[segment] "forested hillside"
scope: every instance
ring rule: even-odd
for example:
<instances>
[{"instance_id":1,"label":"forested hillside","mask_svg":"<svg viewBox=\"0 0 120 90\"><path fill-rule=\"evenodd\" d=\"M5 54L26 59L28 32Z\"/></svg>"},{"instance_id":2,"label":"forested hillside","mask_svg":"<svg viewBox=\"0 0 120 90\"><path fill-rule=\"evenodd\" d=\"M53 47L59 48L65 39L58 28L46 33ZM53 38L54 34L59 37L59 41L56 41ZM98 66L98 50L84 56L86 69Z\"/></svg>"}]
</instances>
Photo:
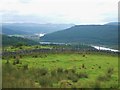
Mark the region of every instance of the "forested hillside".
<instances>
[{"instance_id":1,"label":"forested hillside","mask_svg":"<svg viewBox=\"0 0 120 90\"><path fill-rule=\"evenodd\" d=\"M115 44L119 44L117 43L118 41L118 26L116 25L78 25L74 26L70 28L60 31L55 32L50 34L46 34L45 36L41 38L41 41L54 42L77 42L81 43L94 44L103 44L101 45L105 44L110 45Z\"/></svg>"},{"instance_id":2,"label":"forested hillside","mask_svg":"<svg viewBox=\"0 0 120 90\"><path fill-rule=\"evenodd\" d=\"M5 35L2 35L2 44L3 46L14 45L19 45L17 44L21 45L19 44L24 45L22 44L27 45L34 45L39 44L39 43L32 40L22 38L18 37L12 37L14 36L10 37Z\"/></svg>"}]
</instances>

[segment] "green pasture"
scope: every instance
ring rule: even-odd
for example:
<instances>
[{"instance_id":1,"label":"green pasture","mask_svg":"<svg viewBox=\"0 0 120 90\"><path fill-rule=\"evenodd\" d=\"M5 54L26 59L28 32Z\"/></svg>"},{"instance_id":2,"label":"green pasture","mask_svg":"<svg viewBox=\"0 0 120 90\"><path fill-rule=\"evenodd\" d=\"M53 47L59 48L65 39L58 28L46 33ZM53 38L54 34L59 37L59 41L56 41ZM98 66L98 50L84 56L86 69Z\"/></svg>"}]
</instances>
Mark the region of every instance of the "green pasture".
<instances>
[{"instance_id":1,"label":"green pasture","mask_svg":"<svg viewBox=\"0 0 120 90\"><path fill-rule=\"evenodd\" d=\"M93 52L85 54L86 53L59 53L53 54L51 53L37 54L37 57L29 56L19 58L20 63L15 65L13 65L13 63L15 59L11 58L9 59L9 63L5 63L7 62L6 60L2 60L3 70L3 78L4 84L3 82L3 87L31 87L35 88L46 87L54 87L58 88L62 87L64 88L68 87L77 88L94 88L98 87L103 88L118 88L118 59L117 55L112 54L96 53L91 53ZM86 77L88 78L80 77L82 78L74 76L75 75L77 75L77 73L82 73L88 76ZM70 69L75 70L75 72L71 74L65 74L65 71ZM47 70L47 74L44 76L38 75L41 73L37 73L41 71L41 72L45 71L44 69L48 69ZM57 76L51 75L52 71L53 73L56 71L58 71ZM24 67L27 66L27 70L24 71ZM70 83L72 86L67 85L66 83ZM70 75L71 75L70 78L66 78ZM26 76L26 80L24 81L23 78L25 79ZM13 79L7 79L9 78L15 78ZM21 85L23 82L24 82L24 85ZM42 71L38 69L43 69L43 70ZM30 82L31 78L33 80ZM11 83L11 82L15 82L16 83ZM19 85L16 85L17 82ZM50 81L46 81L46 79L48 80ZM35 75L37 74L38 76ZM109 72L110 70L110 74ZM19 76L18 74L19 72Z\"/></svg>"}]
</instances>

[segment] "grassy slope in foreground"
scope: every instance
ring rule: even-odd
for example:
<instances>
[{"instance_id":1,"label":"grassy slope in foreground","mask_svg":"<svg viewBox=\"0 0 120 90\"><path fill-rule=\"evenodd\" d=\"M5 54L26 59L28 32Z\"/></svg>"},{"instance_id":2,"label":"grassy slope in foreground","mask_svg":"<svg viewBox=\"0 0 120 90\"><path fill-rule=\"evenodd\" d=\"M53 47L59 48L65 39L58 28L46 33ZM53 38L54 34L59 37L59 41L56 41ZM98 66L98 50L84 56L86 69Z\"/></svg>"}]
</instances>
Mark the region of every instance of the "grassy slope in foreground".
<instances>
[{"instance_id":1,"label":"grassy slope in foreground","mask_svg":"<svg viewBox=\"0 0 120 90\"><path fill-rule=\"evenodd\" d=\"M8 87L16 87L14 88L23 87L31 87L29 88L36 87L36 88L43 87L61 87L66 88L64 87L85 88L112 88L117 88L118 84L118 57L114 55L104 54L103 53L85 54L85 56L82 55L84 54L72 53L68 53L64 54L40 54L36 57L30 56L20 58L20 64L14 65L12 64L14 59L10 59L10 64L4 64L6 63L6 59L2 61L3 65L3 70L4 68L3 75L3 88ZM28 66L28 69L25 68ZM69 73L66 72L68 71ZM84 67L83 65L84 63ZM72 69L72 73L71 71Z\"/></svg>"}]
</instances>

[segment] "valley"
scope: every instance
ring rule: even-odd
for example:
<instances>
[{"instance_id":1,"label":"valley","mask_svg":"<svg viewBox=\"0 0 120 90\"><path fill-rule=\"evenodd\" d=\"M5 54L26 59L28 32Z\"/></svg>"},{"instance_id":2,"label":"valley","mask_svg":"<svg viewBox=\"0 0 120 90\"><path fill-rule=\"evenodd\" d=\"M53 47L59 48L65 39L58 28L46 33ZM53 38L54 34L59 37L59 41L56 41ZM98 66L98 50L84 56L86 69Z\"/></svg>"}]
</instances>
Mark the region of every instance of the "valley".
<instances>
[{"instance_id":1,"label":"valley","mask_svg":"<svg viewBox=\"0 0 120 90\"><path fill-rule=\"evenodd\" d=\"M49 32L45 34L41 33L41 31L34 33L32 31L31 35L30 32L26 34L22 34L24 32L20 30L21 34L16 34L17 30L13 32L8 33L9 29L7 29L6 33L1 34L2 38L2 70L3 68L2 75L2 83L3 81L2 87L5 88L75 88L76 90L79 88L119 88L118 77L118 70L119 72L118 65L119 50L118 47L119 43L117 43L118 38L117 33L117 26L113 25L77 25L59 31ZM15 28L11 28L11 30L13 29ZM3 31L4 33L4 28Z\"/></svg>"}]
</instances>

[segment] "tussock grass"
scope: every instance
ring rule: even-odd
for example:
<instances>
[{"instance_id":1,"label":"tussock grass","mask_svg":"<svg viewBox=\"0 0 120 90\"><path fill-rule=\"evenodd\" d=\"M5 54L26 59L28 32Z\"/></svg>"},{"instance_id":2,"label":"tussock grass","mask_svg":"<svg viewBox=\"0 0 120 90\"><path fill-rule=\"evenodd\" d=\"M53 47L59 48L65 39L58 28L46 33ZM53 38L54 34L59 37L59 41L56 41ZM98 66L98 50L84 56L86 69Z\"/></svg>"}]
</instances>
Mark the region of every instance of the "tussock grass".
<instances>
[{"instance_id":1,"label":"tussock grass","mask_svg":"<svg viewBox=\"0 0 120 90\"><path fill-rule=\"evenodd\" d=\"M114 69L111 67L107 69L105 73L105 75L102 75L98 76L98 80L101 81L109 81L111 79L112 73L113 75Z\"/></svg>"},{"instance_id":2,"label":"tussock grass","mask_svg":"<svg viewBox=\"0 0 120 90\"><path fill-rule=\"evenodd\" d=\"M3 68L4 70L2 74L3 74L2 77L3 75L2 82L3 80L2 84L3 82L2 87L5 88L36 88L34 84L34 82L31 78L26 75L28 74L24 72L24 74L21 68L21 70L16 69L16 67L10 64L6 64L8 65L3 65Z\"/></svg>"},{"instance_id":3,"label":"tussock grass","mask_svg":"<svg viewBox=\"0 0 120 90\"><path fill-rule=\"evenodd\" d=\"M118 72L117 63L117 57L108 56L103 54L101 55L97 54L91 55L93 54L87 55L87 58L83 57L82 55L76 54L71 53L71 54L66 53L60 54L40 54L40 56L37 52L37 54L33 54L39 56L36 58L32 58L33 55L23 56L23 57L19 59L19 63L14 65L12 64L16 58L11 58L9 59L9 63L6 63L6 60L3 60L3 88L17 88L21 87L26 88L45 88L49 87L58 88L86 88L84 87L91 88L96 88L94 89L101 88L116 88L118 83L118 81L115 81L118 79L117 70ZM75 61L70 61L73 60L77 60L77 62ZM108 63L109 61L109 64L105 64Z\"/></svg>"}]
</instances>

